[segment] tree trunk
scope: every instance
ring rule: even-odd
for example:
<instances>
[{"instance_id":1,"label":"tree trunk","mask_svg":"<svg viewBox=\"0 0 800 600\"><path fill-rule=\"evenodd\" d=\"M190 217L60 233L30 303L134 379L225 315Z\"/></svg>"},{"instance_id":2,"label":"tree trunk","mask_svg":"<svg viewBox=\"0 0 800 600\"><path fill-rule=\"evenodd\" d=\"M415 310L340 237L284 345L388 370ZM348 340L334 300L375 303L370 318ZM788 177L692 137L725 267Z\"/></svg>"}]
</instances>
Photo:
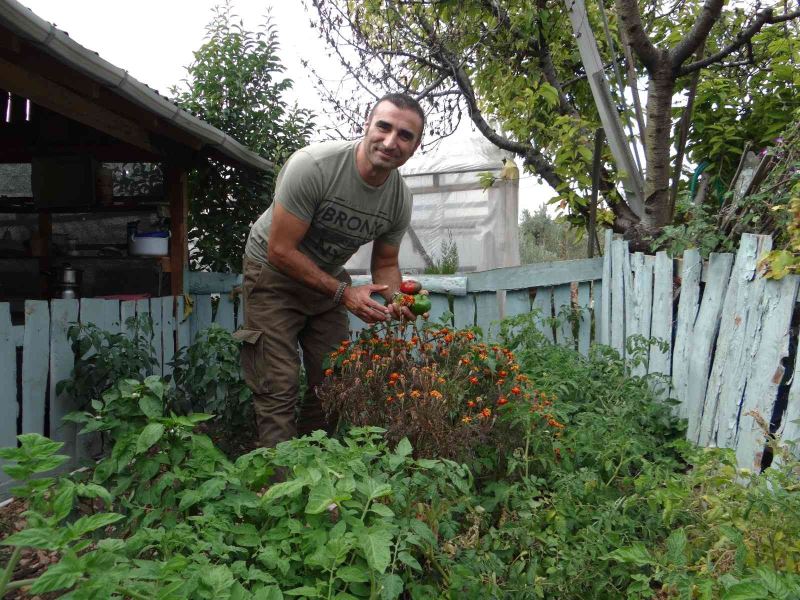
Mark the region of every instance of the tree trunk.
<instances>
[{"instance_id":1,"label":"tree trunk","mask_svg":"<svg viewBox=\"0 0 800 600\"><path fill-rule=\"evenodd\" d=\"M642 223L646 228L658 228L670 223L672 219L669 200L672 97L675 85L675 79L668 65L659 65L658 69L651 73L648 87L646 137L646 148L645 211Z\"/></svg>"}]
</instances>

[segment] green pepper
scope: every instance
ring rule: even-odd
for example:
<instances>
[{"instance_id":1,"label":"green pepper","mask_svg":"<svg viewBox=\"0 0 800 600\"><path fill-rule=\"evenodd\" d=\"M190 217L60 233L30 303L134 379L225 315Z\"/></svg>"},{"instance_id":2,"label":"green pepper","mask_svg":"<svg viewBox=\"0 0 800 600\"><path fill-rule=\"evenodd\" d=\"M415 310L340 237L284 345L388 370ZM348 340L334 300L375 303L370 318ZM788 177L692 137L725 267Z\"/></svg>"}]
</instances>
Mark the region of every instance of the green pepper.
<instances>
[{"instance_id":1,"label":"green pepper","mask_svg":"<svg viewBox=\"0 0 800 600\"><path fill-rule=\"evenodd\" d=\"M414 303L410 307L411 312L415 315L419 316L429 312L431 309L432 304L428 295L422 294L415 294L414 297Z\"/></svg>"}]
</instances>

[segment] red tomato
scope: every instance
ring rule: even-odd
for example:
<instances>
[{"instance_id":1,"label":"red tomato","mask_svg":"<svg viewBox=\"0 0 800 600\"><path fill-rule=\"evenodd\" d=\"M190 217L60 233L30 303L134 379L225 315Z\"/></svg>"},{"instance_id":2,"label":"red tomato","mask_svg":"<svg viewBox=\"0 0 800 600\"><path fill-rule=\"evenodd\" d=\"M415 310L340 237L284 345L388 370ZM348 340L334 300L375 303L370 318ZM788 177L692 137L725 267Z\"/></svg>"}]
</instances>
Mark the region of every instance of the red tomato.
<instances>
[{"instance_id":1,"label":"red tomato","mask_svg":"<svg viewBox=\"0 0 800 600\"><path fill-rule=\"evenodd\" d=\"M416 294L420 291L421 287L420 283L414 280L406 280L401 283L400 287L400 291L404 294L408 294L412 295Z\"/></svg>"}]
</instances>

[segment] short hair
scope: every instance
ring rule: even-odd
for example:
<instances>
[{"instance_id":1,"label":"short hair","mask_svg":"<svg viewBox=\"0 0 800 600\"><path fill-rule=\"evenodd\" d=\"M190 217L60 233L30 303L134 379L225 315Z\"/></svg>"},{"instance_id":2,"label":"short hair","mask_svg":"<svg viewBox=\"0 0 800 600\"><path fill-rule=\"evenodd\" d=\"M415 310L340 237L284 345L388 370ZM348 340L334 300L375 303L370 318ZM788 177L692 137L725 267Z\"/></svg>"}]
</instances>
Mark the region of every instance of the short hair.
<instances>
[{"instance_id":1,"label":"short hair","mask_svg":"<svg viewBox=\"0 0 800 600\"><path fill-rule=\"evenodd\" d=\"M426 121L426 117L424 111L418 101L411 96L405 93L388 93L377 100L370 110L369 115L370 119L376 108L381 102L388 101L398 108L403 109L409 109L414 111L420 116L422 124L422 130L424 131Z\"/></svg>"}]
</instances>

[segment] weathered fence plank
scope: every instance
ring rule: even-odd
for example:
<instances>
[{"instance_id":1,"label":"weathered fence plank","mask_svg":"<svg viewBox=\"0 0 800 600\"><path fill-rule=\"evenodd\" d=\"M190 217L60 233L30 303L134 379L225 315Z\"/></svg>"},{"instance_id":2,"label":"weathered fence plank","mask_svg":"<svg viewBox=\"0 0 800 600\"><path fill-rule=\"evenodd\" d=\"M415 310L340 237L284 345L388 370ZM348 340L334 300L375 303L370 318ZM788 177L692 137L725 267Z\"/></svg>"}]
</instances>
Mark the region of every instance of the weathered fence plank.
<instances>
[{"instance_id":1,"label":"weathered fence plank","mask_svg":"<svg viewBox=\"0 0 800 600\"><path fill-rule=\"evenodd\" d=\"M449 297L441 294L430 294L431 308L429 315L430 322L438 322L444 314L450 311Z\"/></svg>"},{"instance_id":2,"label":"weathered fence plank","mask_svg":"<svg viewBox=\"0 0 800 600\"><path fill-rule=\"evenodd\" d=\"M544 286L550 286L583 281L591 281L602 277L603 267L603 257L596 258L529 264L516 267L506 267L467 274L467 292L487 292L501 290L510 290Z\"/></svg>"},{"instance_id":3,"label":"weathered fence plank","mask_svg":"<svg viewBox=\"0 0 800 600\"><path fill-rule=\"evenodd\" d=\"M496 292L480 292L475 294L476 318L476 325L482 329L487 338L491 337L492 324L500 319L500 315L497 294Z\"/></svg>"},{"instance_id":4,"label":"weathered fence plank","mask_svg":"<svg viewBox=\"0 0 800 600\"><path fill-rule=\"evenodd\" d=\"M176 329L175 325L176 323L174 311L175 298L171 296L160 298L161 305L162 323L162 338L161 342L163 351L163 374L166 376L171 374L172 370L171 361L173 360L175 352Z\"/></svg>"},{"instance_id":5,"label":"weathered fence plank","mask_svg":"<svg viewBox=\"0 0 800 600\"><path fill-rule=\"evenodd\" d=\"M749 334L753 333L751 319L754 307L759 304L763 291L763 279L756 277L757 261L762 252L768 250L769 243L764 237L745 234L741 239L726 292L720 317L719 332L711 371L706 392L698 442L705 446L712 443L721 447L734 448L737 431L739 410L746 383L749 350L753 341Z\"/></svg>"},{"instance_id":6,"label":"weathered fence plank","mask_svg":"<svg viewBox=\"0 0 800 600\"><path fill-rule=\"evenodd\" d=\"M45 401L47 390L49 360L49 329L50 319L48 301L25 300L25 325L23 351L22 376L22 432L44 434Z\"/></svg>"},{"instance_id":7,"label":"weathered fence plank","mask_svg":"<svg viewBox=\"0 0 800 600\"><path fill-rule=\"evenodd\" d=\"M475 300L472 294L465 296L455 296L453 305L454 319L454 326L457 328L472 328L475 324Z\"/></svg>"},{"instance_id":8,"label":"weathered fence plank","mask_svg":"<svg viewBox=\"0 0 800 600\"><path fill-rule=\"evenodd\" d=\"M626 337L625 326L626 315L625 310L625 283L629 276L624 276L625 264L625 258L627 254L627 243L620 239L613 239L611 246L611 262L610 309L610 346L615 348L623 357Z\"/></svg>"},{"instance_id":9,"label":"weathered fence plank","mask_svg":"<svg viewBox=\"0 0 800 600\"><path fill-rule=\"evenodd\" d=\"M787 405L776 433L785 442L796 442L792 449L794 456L800 458L800 360L795 355L794 368L792 374L790 387L788 392ZM796 299L796 301L800 301L800 293Z\"/></svg>"},{"instance_id":10,"label":"weathered fence plank","mask_svg":"<svg viewBox=\"0 0 800 600\"><path fill-rule=\"evenodd\" d=\"M709 262L708 278L692 332L688 343L688 365L686 395L687 439L696 442L700 439L702 423L705 416L705 401L712 361L712 352L719 330L720 315L723 309L723 304L730 277L733 258L732 254L711 254Z\"/></svg>"},{"instance_id":11,"label":"weathered fence plank","mask_svg":"<svg viewBox=\"0 0 800 600\"><path fill-rule=\"evenodd\" d=\"M577 305L577 310L579 311L578 326L578 351L585 356L588 356L591 341L592 323L592 314L590 306L591 300L591 284L587 282L582 282L578 284Z\"/></svg>"},{"instance_id":12,"label":"weathered fence plank","mask_svg":"<svg viewBox=\"0 0 800 600\"><path fill-rule=\"evenodd\" d=\"M599 313L596 307L595 315L598 325L598 343L605 345L611 345L611 311L612 305L611 301L612 279L612 255L613 233L611 229L607 229L605 235L605 240L603 262L602 280L599 298L595 294L595 301L599 300Z\"/></svg>"},{"instance_id":13,"label":"weathered fence plank","mask_svg":"<svg viewBox=\"0 0 800 600\"><path fill-rule=\"evenodd\" d=\"M226 330L231 332L235 330L234 313L234 304L229 293L220 293L218 306L213 321Z\"/></svg>"},{"instance_id":14,"label":"weathered fence plank","mask_svg":"<svg viewBox=\"0 0 800 600\"><path fill-rule=\"evenodd\" d=\"M533 303L533 309L537 314L537 318L538 328L547 340L554 344L555 340L553 329L553 287L540 287L536 288Z\"/></svg>"},{"instance_id":15,"label":"weathered fence plank","mask_svg":"<svg viewBox=\"0 0 800 600\"><path fill-rule=\"evenodd\" d=\"M649 373L657 373L669 377L671 373L671 366L673 319L673 262L671 257L664 251L656 253L654 264L653 298L650 335L666 344L666 350L651 345L649 361ZM669 390L658 388L659 395L666 396Z\"/></svg>"},{"instance_id":16,"label":"weathered fence plank","mask_svg":"<svg viewBox=\"0 0 800 600\"><path fill-rule=\"evenodd\" d=\"M185 300L183 296L177 296L175 299L175 315L177 331L176 342L177 340L176 354L179 349L188 347L191 343L191 315L185 316Z\"/></svg>"},{"instance_id":17,"label":"weathered fence plank","mask_svg":"<svg viewBox=\"0 0 800 600\"><path fill-rule=\"evenodd\" d=\"M50 408L50 437L54 440L64 442L62 453L75 457L77 428L74 423L66 423L62 421L63 417L70 412L76 409L74 399L65 393L58 394L56 390L59 382L69 378L74 365L74 356L67 333L70 325L78 320L79 312L78 301L73 299L53 299L51 303L50 344L50 382L49 386Z\"/></svg>"},{"instance_id":18,"label":"weathered fence plank","mask_svg":"<svg viewBox=\"0 0 800 600\"><path fill-rule=\"evenodd\" d=\"M132 300L127 300L120 303L120 331L125 333L129 337L133 337L134 328L132 326L128 321L136 316L136 301Z\"/></svg>"},{"instance_id":19,"label":"weathered fence plank","mask_svg":"<svg viewBox=\"0 0 800 600\"><path fill-rule=\"evenodd\" d=\"M120 322L120 302L116 299L104 299L102 307L103 320L106 330L112 333L118 333L122 330L122 326Z\"/></svg>"},{"instance_id":20,"label":"weathered fence plank","mask_svg":"<svg viewBox=\"0 0 800 600\"><path fill-rule=\"evenodd\" d=\"M10 304L5 302L0 302L0 409L2 416L0 420L0 447L16 447L17 421L19 408L17 393L17 368L16 347L10 312ZM11 479L0 469L0 494L5 494L5 489ZM4 465L4 460L0 458L0 466Z\"/></svg>"},{"instance_id":21,"label":"weathered fence plank","mask_svg":"<svg viewBox=\"0 0 800 600\"><path fill-rule=\"evenodd\" d=\"M675 333L675 344L672 359L672 380L673 396L679 403L675 408L675 413L677 417L687 418L689 413L688 404L688 395L690 356L692 345L692 335L700 305L700 280L702 268L702 261L698 249L692 249L685 252L682 266L679 305Z\"/></svg>"},{"instance_id":22,"label":"weathered fence plank","mask_svg":"<svg viewBox=\"0 0 800 600\"><path fill-rule=\"evenodd\" d=\"M752 414L760 415L768 424L771 420L779 386L783 378L785 368L782 361L789 355L790 330L798 287L798 276L790 275L779 281L762 280L764 287L761 303L755 310L752 331L752 346L749 356L747 383L739 412L738 429L735 443L738 466L746 466L756 471L760 470L766 435Z\"/></svg>"},{"instance_id":23,"label":"weathered fence plank","mask_svg":"<svg viewBox=\"0 0 800 600\"><path fill-rule=\"evenodd\" d=\"M211 296L205 294L194 296L194 308L192 316L193 325L192 328L192 341L196 339L197 334L209 327L213 321L212 318L212 303Z\"/></svg>"},{"instance_id":24,"label":"weathered fence plank","mask_svg":"<svg viewBox=\"0 0 800 600\"><path fill-rule=\"evenodd\" d=\"M554 315L558 322L555 327L556 343L564 345L565 344L572 347L574 343L574 338L572 332L572 312L571 285L563 285L555 286L553 290L553 303Z\"/></svg>"},{"instance_id":25,"label":"weathered fence plank","mask_svg":"<svg viewBox=\"0 0 800 600\"><path fill-rule=\"evenodd\" d=\"M531 304L530 293L528 289L521 290L513 290L508 292L506 296L506 304L505 308L506 312L506 316L511 317L522 314L526 314L530 312L532 307Z\"/></svg>"}]
</instances>

